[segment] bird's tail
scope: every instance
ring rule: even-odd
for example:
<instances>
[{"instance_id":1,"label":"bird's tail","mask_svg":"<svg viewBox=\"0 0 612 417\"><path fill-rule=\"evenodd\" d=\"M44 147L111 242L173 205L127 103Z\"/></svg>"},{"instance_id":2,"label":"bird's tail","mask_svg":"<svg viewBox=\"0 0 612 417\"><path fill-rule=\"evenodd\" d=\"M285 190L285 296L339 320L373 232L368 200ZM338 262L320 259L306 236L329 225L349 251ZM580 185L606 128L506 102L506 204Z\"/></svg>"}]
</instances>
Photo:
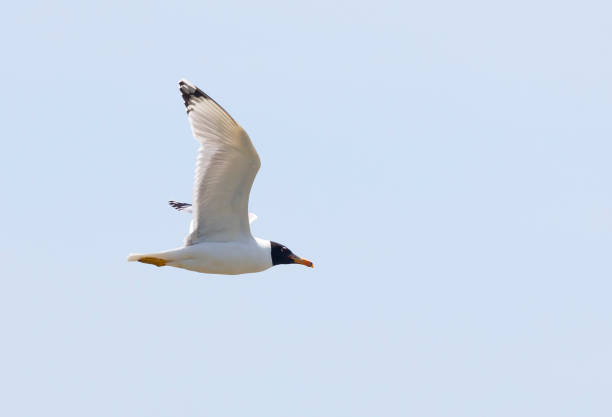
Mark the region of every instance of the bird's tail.
<instances>
[{"instance_id":1,"label":"bird's tail","mask_svg":"<svg viewBox=\"0 0 612 417\"><path fill-rule=\"evenodd\" d=\"M142 263L146 263L155 265L159 267L164 266L168 263L167 259L162 258L160 254L130 254L127 259L128 262L133 262L137 261Z\"/></svg>"},{"instance_id":2,"label":"bird's tail","mask_svg":"<svg viewBox=\"0 0 612 417\"><path fill-rule=\"evenodd\" d=\"M142 257L145 255L141 254L137 254L131 253L133 254L129 254L127 260L129 262L133 262L137 261Z\"/></svg>"}]
</instances>

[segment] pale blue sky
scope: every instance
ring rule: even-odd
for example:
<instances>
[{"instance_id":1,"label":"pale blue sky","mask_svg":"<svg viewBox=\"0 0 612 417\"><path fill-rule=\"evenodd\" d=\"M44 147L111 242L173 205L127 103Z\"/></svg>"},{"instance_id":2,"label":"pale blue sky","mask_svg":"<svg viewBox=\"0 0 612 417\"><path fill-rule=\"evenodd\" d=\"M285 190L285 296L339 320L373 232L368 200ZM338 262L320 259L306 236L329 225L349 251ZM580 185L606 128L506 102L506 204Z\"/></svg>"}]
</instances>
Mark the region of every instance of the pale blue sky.
<instances>
[{"instance_id":1,"label":"pale blue sky","mask_svg":"<svg viewBox=\"0 0 612 417\"><path fill-rule=\"evenodd\" d=\"M0 68L3 151L0 155L2 252L0 414L10 416L509 416L612 416L611 190L612 98L611 7L602 1L426 2L222 2L113 2L32 2L5 4L0 19L3 64ZM259 215L254 234L283 243L315 263L315 270L288 266L241 277L212 276L124 262L128 252L167 249L182 244L189 219L166 206L169 199L190 201L196 147L176 84L184 76L220 102L248 131L263 160L251 197L251 210Z\"/></svg>"}]
</instances>

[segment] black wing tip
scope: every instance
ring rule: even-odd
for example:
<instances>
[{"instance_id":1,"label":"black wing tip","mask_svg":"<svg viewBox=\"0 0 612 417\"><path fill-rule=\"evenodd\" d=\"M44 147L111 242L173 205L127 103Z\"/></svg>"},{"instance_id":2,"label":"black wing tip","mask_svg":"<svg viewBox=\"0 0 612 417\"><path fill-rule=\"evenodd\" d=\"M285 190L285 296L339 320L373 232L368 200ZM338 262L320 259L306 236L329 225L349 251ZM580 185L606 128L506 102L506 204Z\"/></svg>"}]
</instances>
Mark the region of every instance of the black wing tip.
<instances>
[{"instance_id":1,"label":"black wing tip","mask_svg":"<svg viewBox=\"0 0 612 417\"><path fill-rule=\"evenodd\" d=\"M168 202L170 206L171 206L177 210L181 211L185 209L186 208L191 206L191 204L178 202L176 201L171 200Z\"/></svg>"},{"instance_id":2,"label":"black wing tip","mask_svg":"<svg viewBox=\"0 0 612 417\"><path fill-rule=\"evenodd\" d=\"M199 98L210 99L210 97L200 89L196 86L187 80L181 79L178 83L181 94L186 108L188 113L192 110L189 107L191 103L192 98Z\"/></svg>"},{"instance_id":3,"label":"black wing tip","mask_svg":"<svg viewBox=\"0 0 612 417\"><path fill-rule=\"evenodd\" d=\"M208 95L192 83L185 79L181 79L178 83L179 87L186 109L188 115L193 109L193 98L199 98L210 101L220 108L234 124L239 125L229 114L226 110L213 99Z\"/></svg>"}]
</instances>

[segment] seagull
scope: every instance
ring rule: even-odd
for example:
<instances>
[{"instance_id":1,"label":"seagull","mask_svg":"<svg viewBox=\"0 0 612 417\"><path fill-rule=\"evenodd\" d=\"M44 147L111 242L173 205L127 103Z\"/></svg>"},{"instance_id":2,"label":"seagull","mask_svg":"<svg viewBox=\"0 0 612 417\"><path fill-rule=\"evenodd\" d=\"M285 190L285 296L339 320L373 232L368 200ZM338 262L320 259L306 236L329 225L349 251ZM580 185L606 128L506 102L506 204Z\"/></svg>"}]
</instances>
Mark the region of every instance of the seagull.
<instances>
[{"instance_id":1,"label":"seagull","mask_svg":"<svg viewBox=\"0 0 612 417\"><path fill-rule=\"evenodd\" d=\"M170 266L203 273L232 275L259 272L279 264L299 264L313 268L312 262L296 255L283 244L255 237L251 234L250 223L258 217L248 211L248 203L251 187L260 166L260 159L246 131L213 99L193 84L184 79L178 82L194 137L201 144L198 151L192 204L169 201L172 207L193 214L189 232L183 247L154 253L130 254L127 260L160 266Z\"/></svg>"}]
</instances>

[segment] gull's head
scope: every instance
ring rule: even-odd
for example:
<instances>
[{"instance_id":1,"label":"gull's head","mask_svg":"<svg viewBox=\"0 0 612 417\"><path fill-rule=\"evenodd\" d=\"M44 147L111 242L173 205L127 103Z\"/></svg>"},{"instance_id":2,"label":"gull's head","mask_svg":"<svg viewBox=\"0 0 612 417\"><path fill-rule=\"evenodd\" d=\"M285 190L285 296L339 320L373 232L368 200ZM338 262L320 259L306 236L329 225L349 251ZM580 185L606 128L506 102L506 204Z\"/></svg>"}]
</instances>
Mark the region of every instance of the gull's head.
<instances>
[{"instance_id":1,"label":"gull's head","mask_svg":"<svg viewBox=\"0 0 612 417\"><path fill-rule=\"evenodd\" d=\"M284 245L271 241L271 251L272 261L273 265L286 264L292 264L294 263L304 265L312 268L313 266L312 262L306 259L301 258L296 255L289 249Z\"/></svg>"}]
</instances>

